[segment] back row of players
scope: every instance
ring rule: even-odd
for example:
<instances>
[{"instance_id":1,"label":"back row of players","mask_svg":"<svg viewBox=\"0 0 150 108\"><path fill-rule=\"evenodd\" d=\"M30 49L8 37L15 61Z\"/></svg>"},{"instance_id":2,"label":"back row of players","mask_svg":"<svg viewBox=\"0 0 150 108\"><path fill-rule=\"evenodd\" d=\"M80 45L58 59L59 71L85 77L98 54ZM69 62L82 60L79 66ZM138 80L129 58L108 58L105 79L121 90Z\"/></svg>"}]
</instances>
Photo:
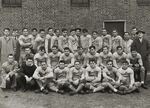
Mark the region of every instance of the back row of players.
<instances>
[{"instance_id":1,"label":"back row of players","mask_svg":"<svg viewBox=\"0 0 150 108\"><path fill-rule=\"evenodd\" d=\"M107 34L106 28L102 31L106 34L102 37L99 37L97 32L93 32L92 36L89 35L86 29L83 29L83 35L77 36L79 29L71 30L71 36L67 37L67 30L63 28L62 32L63 36L57 36L57 30L53 34L53 29L49 27L49 34L45 36L45 31L40 29L40 32L34 39L32 35L28 35L27 29L23 29L23 35L19 36L18 40L20 47L20 60L19 58L20 69L18 69L18 65L16 61L14 61L14 56L9 53L8 59L2 66L2 73L5 75L2 75L2 81L1 88L7 88L7 83L11 81L10 88L16 89L20 86L25 89L28 87L26 87L27 83L34 84L33 82L37 83L40 89L35 92L39 92L48 93L47 89L61 93L62 93L67 89L71 90L71 94L73 94L85 91L96 92L103 90L106 88L108 88L114 92L123 94L130 93L138 89L139 85L146 89L147 88L144 84L145 70L142 60L141 56L135 49L131 49L131 45L133 41L130 37L129 33L125 32L125 41L118 35L116 30L113 31L113 37Z\"/></svg>"}]
</instances>

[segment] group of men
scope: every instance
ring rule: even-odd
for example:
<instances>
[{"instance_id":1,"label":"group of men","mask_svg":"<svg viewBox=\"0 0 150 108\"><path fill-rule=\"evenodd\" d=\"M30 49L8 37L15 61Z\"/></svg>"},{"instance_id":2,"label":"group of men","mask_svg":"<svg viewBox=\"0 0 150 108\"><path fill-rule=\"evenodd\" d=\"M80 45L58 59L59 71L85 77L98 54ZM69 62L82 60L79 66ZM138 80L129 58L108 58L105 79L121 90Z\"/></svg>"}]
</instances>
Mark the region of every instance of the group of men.
<instances>
[{"instance_id":1,"label":"group of men","mask_svg":"<svg viewBox=\"0 0 150 108\"><path fill-rule=\"evenodd\" d=\"M146 89L148 89L146 85L146 80L148 63L149 45L148 41L144 37L145 32L132 28L132 33L127 32L126 31L122 37L118 34L117 30L113 30L110 36L105 28L102 29L102 36L97 31L93 31L91 35L89 33L87 29L79 29L81 28L71 29L69 33L67 29L63 28L61 33L59 29L48 28L47 32L43 29L38 30L34 27L30 35L27 28L24 28L21 35L19 35L18 30L13 30L12 35L9 28L5 28L3 32L4 36L0 37L0 59L2 64L1 71L1 78L2 82L0 86L2 90L11 89L15 91L19 89L25 91L30 89L34 89L36 93L42 93L47 94L51 91L63 94L67 92L71 95L79 93L84 93L107 92L105 91L121 94L128 94L134 92L139 92L139 87Z\"/></svg>"}]
</instances>

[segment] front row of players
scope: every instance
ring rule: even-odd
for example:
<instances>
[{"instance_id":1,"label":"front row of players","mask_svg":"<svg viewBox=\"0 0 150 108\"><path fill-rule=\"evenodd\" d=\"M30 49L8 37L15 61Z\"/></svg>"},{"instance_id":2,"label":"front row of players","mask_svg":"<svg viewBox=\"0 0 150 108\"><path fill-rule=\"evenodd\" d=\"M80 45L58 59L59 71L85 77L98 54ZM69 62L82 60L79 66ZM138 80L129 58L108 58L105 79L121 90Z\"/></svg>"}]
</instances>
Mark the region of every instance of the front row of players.
<instances>
[{"instance_id":1,"label":"front row of players","mask_svg":"<svg viewBox=\"0 0 150 108\"><path fill-rule=\"evenodd\" d=\"M79 61L75 61L74 63L74 67L70 68L66 67L65 63L63 60L59 61L58 67L54 69L50 68L45 61L42 61L40 66L36 67L33 62L33 59L30 57L26 58L26 63L19 69L16 61L14 61L14 57L11 53L8 57L8 61L3 64L1 78L2 76L2 82L1 87L4 91L6 88L10 88L16 91L19 87L20 88L24 91L25 90L34 88L37 84L38 89L34 91L37 93L41 92L47 95L49 91L57 92L62 94L69 91L70 95L73 95L79 93L91 93L109 91L120 94L126 94L131 93L137 91L139 91L139 87L141 86L141 82L135 82L134 73L133 69L130 68L128 61L124 60L122 63L122 68L121 66L118 70L114 67L113 66L113 61L109 59L106 63L106 67L101 69L101 68L97 66L94 59L89 60L89 66L85 68L82 68L80 63Z\"/></svg>"}]
</instances>

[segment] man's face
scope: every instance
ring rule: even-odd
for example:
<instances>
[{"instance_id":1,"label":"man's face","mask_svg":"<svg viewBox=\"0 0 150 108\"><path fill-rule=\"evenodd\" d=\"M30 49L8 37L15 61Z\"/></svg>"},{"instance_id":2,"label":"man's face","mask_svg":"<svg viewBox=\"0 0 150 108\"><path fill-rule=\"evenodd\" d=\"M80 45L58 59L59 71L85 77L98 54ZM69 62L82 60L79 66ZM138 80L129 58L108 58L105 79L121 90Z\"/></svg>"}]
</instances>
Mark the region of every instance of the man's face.
<instances>
[{"instance_id":1,"label":"man's face","mask_svg":"<svg viewBox=\"0 0 150 108\"><path fill-rule=\"evenodd\" d=\"M107 68L110 69L112 69L113 63L112 62L108 62L107 64Z\"/></svg>"},{"instance_id":2,"label":"man's face","mask_svg":"<svg viewBox=\"0 0 150 108\"><path fill-rule=\"evenodd\" d=\"M115 29L112 33L113 36L117 36L118 34L116 30Z\"/></svg>"},{"instance_id":3,"label":"man's face","mask_svg":"<svg viewBox=\"0 0 150 108\"><path fill-rule=\"evenodd\" d=\"M65 68L65 64L63 63L59 63L59 67L62 69Z\"/></svg>"},{"instance_id":4,"label":"man's face","mask_svg":"<svg viewBox=\"0 0 150 108\"><path fill-rule=\"evenodd\" d=\"M19 34L17 30L16 30L12 32L13 37L14 36L18 36Z\"/></svg>"},{"instance_id":5,"label":"man's face","mask_svg":"<svg viewBox=\"0 0 150 108\"><path fill-rule=\"evenodd\" d=\"M65 36L67 36L67 31L63 31L62 35Z\"/></svg>"},{"instance_id":6,"label":"man's face","mask_svg":"<svg viewBox=\"0 0 150 108\"><path fill-rule=\"evenodd\" d=\"M28 30L26 29L23 30L23 35L26 36L28 35Z\"/></svg>"},{"instance_id":7,"label":"man's face","mask_svg":"<svg viewBox=\"0 0 150 108\"><path fill-rule=\"evenodd\" d=\"M45 51L43 50L41 51L40 49L39 53L40 55L44 55Z\"/></svg>"},{"instance_id":8,"label":"man's face","mask_svg":"<svg viewBox=\"0 0 150 108\"><path fill-rule=\"evenodd\" d=\"M122 68L126 70L128 67L128 63L123 63L122 66Z\"/></svg>"},{"instance_id":9,"label":"man's face","mask_svg":"<svg viewBox=\"0 0 150 108\"><path fill-rule=\"evenodd\" d=\"M14 57L13 56L9 56L8 58L8 62L11 63L14 61Z\"/></svg>"},{"instance_id":10,"label":"man's face","mask_svg":"<svg viewBox=\"0 0 150 108\"><path fill-rule=\"evenodd\" d=\"M130 39L130 37L129 33L125 33L124 36L125 39Z\"/></svg>"},{"instance_id":11,"label":"man's face","mask_svg":"<svg viewBox=\"0 0 150 108\"><path fill-rule=\"evenodd\" d=\"M144 34L142 33L138 33L138 37L141 38L143 38Z\"/></svg>"},{"instance_id":12,"label":"man's face","mask_svg":"<svg viewBox=\"0 0 150 108\"><path fill-rule=\"evenodd\" d=\"M41 68L44 70L46 70L47 66L46 62L42 62L41 64Z\"/></svg>"},{"instance_id":13,"label":"man's face","mask_svg":"<svg viewBox=\"0 0 150 108\"><path fill-rule=\"evenodd\" d=\"M60 31L58 30L57 29L55 33L57 37L58 36L60 35Z\"/></svg>"},{"instance_id":14,"label":"man's face","mask_svg":"<svg viewBox=\"0 0 150 108\"><path fill-rule=\"evenodd\" d=\"M51 36L54 32L53 29L49 29L49 31L48 31Z\"/></svg>"},{"instance_id":15,"label":"man's face","mask_svg":"<svg viewBox=\"0 0 150 108\"><path fill-rule=\"evenodd\" d=\"M94 32L92 36L94 37L92 38L97 38L98 37L96 32Z\"/></svg>"},{"instance_id":16,"label":"man's face","mask_svg":"<svg viewBox=\"0 0 150 108\"><path fill-rule=\"evenodd\" d=\"M31 51L30 48L25 48L25 52L26 54L30 54Z\"/></svg>"},{"instance_id":17,"label":"man's face","mask_svg":"<svg viewBox=\"0 0 150 108\"><path fill-rule=\"evenodd\" d=\"M5 29L4 31L4 35L9 36L10 32L9 30Z\"/></svg>"},{"instance_id":18,"label":"man's face","mask_svg":"<svg viewBox=\"0 0 150 108\"><path fill-rule=\"evenodd\" d=\"M102 35L107 35L107 31L106 30L102 30Z\"/></svg>"},{"instance_id":19,"label":"man's face","mask_svg":"<svg viewBox=\"0 0 150 108\"><path fill-rule=\"evenodd\" d=\"M80 69L81 67L80 63L79 62L75 62L75 65L74 65L76 69Z\"/></svg>"},{"instance_id":20,"label":"man's face","mask_svg":"<svg viewBox=\"0 0 150 108\"><path fill-rule=\"evenodd\" d=\"M53 46L52 51L55 55L58 51L58 49L54 47Z\"/></svg>"},{"instance_id":21,"label":"man's face","mask_svg":"<svg viewBox=\"0 0 150 108\"><path fill-rule=\"evenodd\" d=\"M83 49L81 47L79 50L78 48L78 53L81 54L83 53Z\"/></svg>"},{"instance_id":22,"label":"man's face","mask_svg":"<svg viewBox=\"0 0 150 108\"><path fill-rule=\"evenodd\" d=\"M118 54L122 54L123 53L123 49L122 48L118 48L117 51Z\"/></svg>"},{"instance_id":23,"label":"man's face","mask_svg":"<svg viewBox=\"0 0 150 108\"><path fill-rule=\"evenodd\" d=\"M80 35L81 33L81 31L80 30L76 30L76 35Z\"/></svg>"},{"instance_id":24,"label":"man's face","mask_svg":"<svg viewBox=\"0 0 150 108\"><path fill-rule=\"evenodd\" d=\"M33 36L35 36L39 33L35 30L33 30L32 33Z\"/></svg>"},{"instance_id":25,"label":"man's face","mask_svg":"<svg viewBox=\"0 0 150 108\"><path fill-rule=\"evenodd\" d=\"M32 66L33 64L33 60L29 59L26 61L26 65L28 66Z\"/></svg>"},{"instance_id":26,"label":"man's face","mask_svg":"<svg viewBox=\"0 0 150 108\"><path fill-rule=\"evenodd\" d=\"M108 48L104 47L103 49L103 53L106 54L108 53Z\"/></svg>"},{"instance_id":27,"label":"man's face","mask_svg":"<svg viewBox=\"0 0 150 108\"><path fill-rule=\"evenodd\" d=\"M92 60L89 64L91 68L95 68L95 62L93 61Z\"/></svg>"},{"instance_id":28,"label":"man's face","mask_svg":"<svg viewBox=\"0 0 150 108\"><path fill-rule=\"evenodd\" d=\"M64 54L67 56L69 56L70 52L69 50L64 50Z\"/></svg>"},{"instance_id":29,"label":"man's face","mask_svg":"<svg viewBox=\"0 0 150 108\"><path fill-rule=\"evenodd\" d=\"M90 51L90 53L95 53L95 49L93 48L91 48Z\"/></svg>"},{"instance_id":30,"label":"man's face","mask_svg":"<svg viewBox=\"0 0 150 108\"><path fill-rule=\"evenodd\" d=\"M131 32L134 36L136 34L137 30L135 27L134 30L133 28Z\"/></svg>"},{"instance_id":31,"label":"man's face","mask_svg":"<svg viewBox=\"0 0 150 108\"><path fill-rule=\"evenodd\" d=\"M75 31L71 31L70 35L71 33L71 36L74 36L76 34Z\"/></svg>"},{"instance_id":32,"label":"man's face","mask_svg":"<svg viewBox=\"0 0 150 108\"><path fill-rule=\"evenodd\" d=\"M43 39L45 36L45 31L41 31L40 34L40 35Z\"/></svg>"},{"instance_id":33,"label":"man's face","mask_svg":"<svg viewBox=\"0 0 150 108\"><path fill-rule=\"evenodd\" d=\"M137 52L136 51L132 51L131 53L133 57L136 57L137 56Z\"/></svg>"}]
</instances>

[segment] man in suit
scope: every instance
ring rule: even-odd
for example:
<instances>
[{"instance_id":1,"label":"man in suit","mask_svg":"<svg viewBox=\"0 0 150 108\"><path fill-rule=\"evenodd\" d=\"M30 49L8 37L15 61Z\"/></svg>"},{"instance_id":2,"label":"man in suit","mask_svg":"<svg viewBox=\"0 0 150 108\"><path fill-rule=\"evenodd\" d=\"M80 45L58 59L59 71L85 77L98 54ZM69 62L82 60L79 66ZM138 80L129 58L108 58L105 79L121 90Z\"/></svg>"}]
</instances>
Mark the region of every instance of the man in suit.
<instances>
[{"instance_id":1,"label":"man in suit","mask_svg":"<svg viewBox=\"0 0 150 108\"><path fill-rule=\"evenodd\" d=\"M141 56L142 57L143 65L145 69L145 72L144 83L146 83L147 72L148 66L148 57L150 49L150 45L148 41L148 39L147 41L144 37L145 33L144 31L139 31L135 34L137 34L137 38L133 41L133 43L131 47L131 49L133 49L138 52Z\"/></svg>"}]
</instances>

